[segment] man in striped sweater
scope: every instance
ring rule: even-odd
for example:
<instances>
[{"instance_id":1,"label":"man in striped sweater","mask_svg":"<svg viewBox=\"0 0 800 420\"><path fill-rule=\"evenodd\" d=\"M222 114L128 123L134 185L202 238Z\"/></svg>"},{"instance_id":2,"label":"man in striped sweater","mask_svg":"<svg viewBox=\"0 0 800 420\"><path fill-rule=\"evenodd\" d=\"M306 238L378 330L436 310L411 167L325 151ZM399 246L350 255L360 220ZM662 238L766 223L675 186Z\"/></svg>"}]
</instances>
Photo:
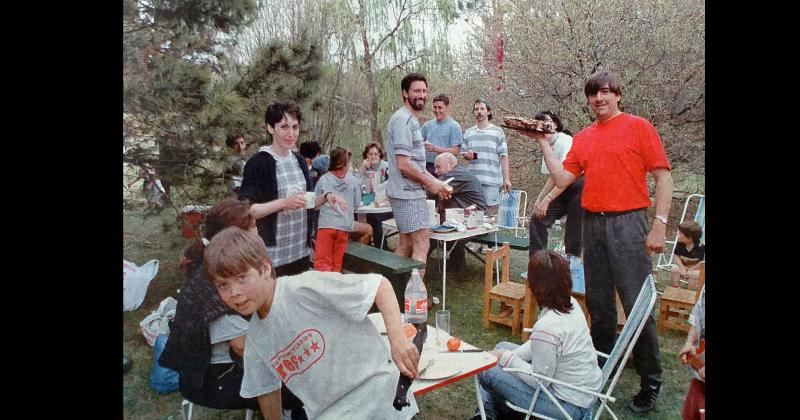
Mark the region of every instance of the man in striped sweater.
<instances>
[{"instance_id":1,"label":"man in striped sweater","mask_svg":"<svg viewBox=\"0 0 800 420\"><path fill-rule=\"evenodd\" d=\"M499 205L500 189L508 192L511 188L510 176L508 166L508 149L505 136L502 129L489 122L492 118L491 107L485 100L479 99L474 102L473 108L476 124L465 131L463 135L463 143L461 147L461 155L469 161L468 168L480 181L489 210L489 215L495 214Z\"/></svg>"}]
</instances>

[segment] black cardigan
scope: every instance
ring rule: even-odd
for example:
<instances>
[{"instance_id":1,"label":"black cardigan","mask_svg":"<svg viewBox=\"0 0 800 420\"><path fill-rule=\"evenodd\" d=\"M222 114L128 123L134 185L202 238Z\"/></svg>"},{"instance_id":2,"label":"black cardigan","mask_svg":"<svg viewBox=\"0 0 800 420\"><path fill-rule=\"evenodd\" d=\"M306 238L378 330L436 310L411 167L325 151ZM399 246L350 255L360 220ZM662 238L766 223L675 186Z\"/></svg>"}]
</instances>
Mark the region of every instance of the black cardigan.
<instances>
[{"instance_id":1,"label":"black cardigan","mask_svg":"<svg viewBox=\"0 0 800 420\"><path fill-rule=\"evenodd\" d=\"M254 203L264 203L278 199L278 189L276 173L276 162L273 156L265 151L260 151L251 157L247 162L244 168L243 179L238 197L240 200L247 199ZM276 230L278 211L257 220L258 231L266 246L271 247L276 245ZM306 191L313 191L311 179L307 165L303 156L296 152L292 151L303 173L306 183ZM313 216L313 210L307 210L307 245L312 248Z\"/></svg>"},{"instance_id":2,"label":"black cardigan","mask_svg":"<svg viewBox=\"0 0 800 420\"><path fill-rule=\"evenodd\" d=\"M210 363L212 349L208 326L211 321L227 313L232 313L221 299L213 285L206 277L203 265L202 252L203 248L187 250L192 262L187 269L187 275L178 295L175 318L170 322L170 335L158 362L163 366L175 370L179 373L180 391L187 398L191 400L203 392L205 375Z\"/></svg>"}]
</instances>

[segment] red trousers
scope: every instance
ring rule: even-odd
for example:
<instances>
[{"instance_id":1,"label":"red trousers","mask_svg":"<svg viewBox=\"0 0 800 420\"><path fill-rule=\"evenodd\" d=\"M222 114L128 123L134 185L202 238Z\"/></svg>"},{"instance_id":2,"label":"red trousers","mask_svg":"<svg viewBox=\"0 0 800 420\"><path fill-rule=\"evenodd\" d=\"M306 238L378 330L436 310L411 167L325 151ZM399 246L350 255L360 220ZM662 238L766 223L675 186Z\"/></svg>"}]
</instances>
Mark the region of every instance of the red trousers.
<instances>
[{"instance_id":1,"label":"red trousers","mask_svg":"<svg viewBox=\"0 0 800 420\"><path fill-rule=\"evenodd\" d=\"M343 259L349 237L349 232L334 229L320 228L317 233L314 263L314 269L317 271L341 272Z\"/></svg>"},{"instance_id":2,"label":"red trousers","mask_svg":"<svg viewBox=\"0 0 800 420\"><path fill-rule=\"evenodd\" d=\"M695 378L693 378L686 396L681 413L683 420L705 420L705 414L700 412L700 409L705 409L705 383Z\"/></svg>"}]
</instances>

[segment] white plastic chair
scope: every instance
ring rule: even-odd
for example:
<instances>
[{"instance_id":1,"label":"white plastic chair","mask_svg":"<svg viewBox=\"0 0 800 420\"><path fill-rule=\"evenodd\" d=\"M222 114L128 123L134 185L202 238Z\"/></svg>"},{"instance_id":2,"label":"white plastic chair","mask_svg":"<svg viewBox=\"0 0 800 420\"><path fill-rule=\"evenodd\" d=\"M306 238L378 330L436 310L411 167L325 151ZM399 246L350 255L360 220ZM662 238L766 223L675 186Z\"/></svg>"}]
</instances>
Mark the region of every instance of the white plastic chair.
<instances>
[{"instance_id":1,"label":"white plastic chair","mask_svg":"<svg viewBox=\"0 0 800 420\"><path fill-rule=\"evenodd\" d=\"M500 202L497 217L497 226L503 228L515 230L515 236L518 236L518 232L521 230L526 233L527 211L527 205L528 199L527 192L523 190L511 190L508 192L501 192L500 197Z\"/></svg>"},{"instance_id":2,"label":"white plastic chair","mask_svg":"<svg viewBox=\"0 0 800 420\"><path fill-rule=\"evenodd\" d=\"M553 419L535 412L534 407L539 395L540 391L544 392L548 397L567 419L572 419L551 392L542 382L553 383L591 395L595 397L590 407L594 407L599 400L600 405L595 412L594 419L599 419L604 409L609 412L612 418L617 419L617 417L608 405L616 401L612 393L626 363L646 323L652 312L656 298L656 291L653 274L647 277L623 328L610 354L607 354L597 351L597 355L607 360L602 369L602 382L598 389L589 389L560 381L531 371L527 369L511 368L504 368L504 371L526 374L534 377L538 385L531 404L527 410L517 406L507 401L506 404L515 411L527 414L525 420L529 419L533 415L546 419ZM530 333L531 329L527 328L523 330ZM616 365L621 368L615 370ZM609 383L612 372L614 374Z\"/></svg>"},{"instance_id":3,"label":"white plastic chair","mask_svg":"<svg viewBox=\"0 0 800 420\"><path fill-rule=\"evenodd\" d=\"M705 242L705 228L704 224L705 220L705 196L702 194L692 194L687 197L679 224L685 221L689 203L695 198L699 199L693 218L693 220L699 224L703 230L703 233L701 237L701 242ZM670 271L679 233L676 229L674 240L670 241L666 241L666 246L670 249L669 254L665 253L660 254L657 263L657 268L666 271Z\"/></svg>"},{"instance_id":4,"label":"white plastic chair","mask_svg":"<svg viewBox=\"0 0 800 420\"><path fill-rule=\"evenodd\" d=\"M188 400L184 399L181 405L181 412L183 420L191 420L192 418L194 404ZM245 409L245 420L252 420L253 413L253 409Z\"/></svg>"}]
</instances>

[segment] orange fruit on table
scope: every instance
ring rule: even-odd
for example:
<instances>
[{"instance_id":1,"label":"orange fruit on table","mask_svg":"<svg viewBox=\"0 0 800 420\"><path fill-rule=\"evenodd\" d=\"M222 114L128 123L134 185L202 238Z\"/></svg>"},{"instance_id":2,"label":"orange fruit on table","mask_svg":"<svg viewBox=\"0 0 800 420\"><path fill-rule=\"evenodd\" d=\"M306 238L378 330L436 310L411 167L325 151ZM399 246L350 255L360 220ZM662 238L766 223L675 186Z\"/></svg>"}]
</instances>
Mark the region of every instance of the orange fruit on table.
<instances>
[{"instance_id":1,"label":"orange fruit on table","mask_svg":"<svg viewBox=\"0 0 800 420\"><path fill-rule=\"evenodd\" d=\"M459 349L461 342L458 338L452 337L454 338L450 338L447 342L447 348L451 351L456 351Z\"/></svg>"},{"instance_id":2,"label":"orange fruit on table","mask_svg":"<svg viewBox=\"0 0 800 420\"><path fill-rule=\"evenodd\" d=\"M403 328L404 332L407 338L411 338L415 336L417 332L417 331L413 324L409 323L404 323Z\"/></svg>"}]
</instances>

